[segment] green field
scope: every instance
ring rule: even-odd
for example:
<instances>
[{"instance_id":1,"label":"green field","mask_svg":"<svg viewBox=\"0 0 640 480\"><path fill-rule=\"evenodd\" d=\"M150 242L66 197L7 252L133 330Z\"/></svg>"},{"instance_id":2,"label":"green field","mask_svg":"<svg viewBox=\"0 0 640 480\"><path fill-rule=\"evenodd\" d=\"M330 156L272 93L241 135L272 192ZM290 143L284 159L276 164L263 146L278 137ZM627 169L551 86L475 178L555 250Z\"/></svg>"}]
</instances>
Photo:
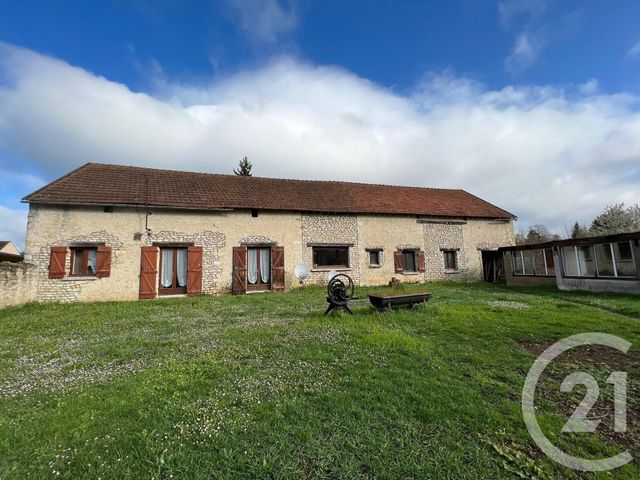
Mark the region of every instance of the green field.
<instances>
[{"instance_id":1,"label":"green field","mask_svg":"<svg viewBox=\"0 0 640 480\"><path fill-rule=\"evenodd\" d=\"M520 395L525 376L537 354L549 344L571 334L595 331L619 335L634 344L629 354L617 356L598 348L563 356L539 387L539 420L550 439L567 452L595 459L629 449L636 460L612 473L617 478L639 478L640 299L627 296L561 293L551 289L510 289L494 285L435 283L423 286L359 289L360 298L373 291L399 292L429 289L434 295L426 307L376 314L365 300L354 305L355 316L322 317L325 306L324 290L316 286L284 293L64 305L30 305L0 310L0 478L454 478L585 478L545 458L529 437L520 414ZM600 401L591 413L604 421L596 433L562 434L560 429L585 392L578 387L572 394L560 393L558 386L566 371L586 370L603 381L614 367L628 372L628 433L612 433L611 393L601 381ZM587 477L611 478L611 473Z\"/></svg>"}]
</instances>

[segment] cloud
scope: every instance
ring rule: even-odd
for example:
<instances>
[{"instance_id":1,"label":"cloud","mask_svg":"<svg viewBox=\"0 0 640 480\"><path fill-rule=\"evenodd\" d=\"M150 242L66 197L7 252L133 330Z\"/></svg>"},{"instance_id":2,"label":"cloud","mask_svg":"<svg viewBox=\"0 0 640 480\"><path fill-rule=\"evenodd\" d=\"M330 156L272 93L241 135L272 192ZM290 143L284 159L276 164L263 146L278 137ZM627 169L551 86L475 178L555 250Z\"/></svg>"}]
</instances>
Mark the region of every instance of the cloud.
<instances>
[{"instance_id":1,"label":"cloud","mask_svg":"<svg viewBox=\"0 0 640 480\"><path fill-rule=\"evenodd\" d=\"M298 27L299 23L295 4L291 3L284 4L277 0L228 0L228 4L243 31L253 42L265 44L273 44L282 36L291 32Z\"/></svg>"},{"instance_id":2,"label":"cloud","mask_svg":"<svg viewBox=\"0 0 640 480\"><path fill-rule=\"evenodd\" d=\"M584 12L579 8L560 15L547 15L545 20L546 4L543 0L506 0L501 2L498 7L500 22L505 30L517 32L511 51L504 61L505 70L514 76L535 64L540 57L544 49L554 42L556 43L573 34L584 24Z\"/></svg>"},{"instance_id":3,"label":"cloud","mask_svg":"<svg viewBox=\"0 0 640 480\"><path fill-rule=\"evenodd\" d=\"M584 95L592 95L597 93L599 88L599 82L597 79L593 78L578 86L580 92Z\"/></svg>"},{"instance_id":4,"label":"cloud","mask_svg":"<svg viewBox=\"0 0 640 480\"><path fill-rule=\"evenodd\" d=\"M640 98L626 93L611 95L581 92L581 86L565 89L554 86L507 87L493 91L477 81L448 72L427 74L410 94L401 95L337 67L311 65L291 58L278 58L259 68L218 79L205 86L174 84L165 79L152 94L130 92L128 88L67 63L5 44L0 47L0 147L35 164L50 180L87 161L229 173L246 154L253 163L255 175L315 179L330 179L440 187L463 188L520 216L522 226L543 222L560 233L572 221L596 216L606 204L617 202L636 203L640 197L640 181L636 172L640 157Z\"/></svg>"},{"instance_id":5,"label":"cloud","mask_svg":"<svg viewBox=\"0 0 640 480\"><path fill-rule=\"evenodd\" d=\"M501 24L507 30L517 20L522 20L523 18L527 21L538 18L546 11L546 3L542 0L502 0L498 6L498 11Z\"/></svg>"},{"instance_id":6,"label":"cloud","mask_svg":"<svg viewBox=\"0 0 640 480\"><path fill-rule=\"evenodd\" d=\"M518 35L511 53L505 60L505 69L512 74L516 74L534 64L541 52L545 44L543 37L540 33L530 33L524 32Z\"/></svg>"},{"instance_id":7,"label":"cloud","mask_svg":"<svg viewBox=\"0 0 640 480\"><path fill-rule=\"evenodd\" d=\"M535 64L549 40L550 34L554 34L558 30L566 29L566 25L575 14L575 12L545 23L543 17L546 12L546 2L542 0L503 0L498 5L498 13L500 22L503 28L508 31L517 30L517 34L510 52L504 62L505 70L514 76Z\"/></svg>"},{"instance_id":8,"label":"cloud","mask_svg":"<svg viewBox=\"0 0 640 480\"><path fill-rule=\"evenodd\" d=\"M639 41L636 43L628 50L627 55L631 57L633 57L640 56L640 41Z\"/></svg>"},{"instance_id":9,"label":"cloud","mask_svg":"<svg viewBox=\"0 0 640 480\"><path fill-rule=\"evenodd\" d=\"M10 240L14 242L19 251L23 251L25 237L27 218L26 210L22 209L10 209L0 205L0 240Z\"/></svg>"}]
</instances>

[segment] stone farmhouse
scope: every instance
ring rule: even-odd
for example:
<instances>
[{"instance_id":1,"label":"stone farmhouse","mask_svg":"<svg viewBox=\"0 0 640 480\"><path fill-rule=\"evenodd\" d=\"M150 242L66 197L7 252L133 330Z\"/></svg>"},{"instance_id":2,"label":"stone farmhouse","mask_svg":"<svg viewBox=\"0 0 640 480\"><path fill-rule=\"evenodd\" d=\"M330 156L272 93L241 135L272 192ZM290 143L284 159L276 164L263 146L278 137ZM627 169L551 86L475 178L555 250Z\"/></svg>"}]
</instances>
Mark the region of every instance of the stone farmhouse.
<instances>
[{"instance_id":1,"label":"stone farmhouse","mask_svg":"<svg viewBox=\"0 0 640 480\"><path fill-rule=\"evenodd\" d=\"M464 191L325 181L307 181L196 173L88 163L22 199L29 204L25 264L31 264L28 275L29 299L40 301L78 301L147 299L170 295L197 295L224 292L245 293L269 290L277 291L300 285L293 268L302 262L311 270L306 283L326 283L329 270L347 273L360 285L387 284L391 278L412 282L440 279L468 281L495 278L500 266L498 248L514 244L514 215Z\"/></svg>"}]
</instances>

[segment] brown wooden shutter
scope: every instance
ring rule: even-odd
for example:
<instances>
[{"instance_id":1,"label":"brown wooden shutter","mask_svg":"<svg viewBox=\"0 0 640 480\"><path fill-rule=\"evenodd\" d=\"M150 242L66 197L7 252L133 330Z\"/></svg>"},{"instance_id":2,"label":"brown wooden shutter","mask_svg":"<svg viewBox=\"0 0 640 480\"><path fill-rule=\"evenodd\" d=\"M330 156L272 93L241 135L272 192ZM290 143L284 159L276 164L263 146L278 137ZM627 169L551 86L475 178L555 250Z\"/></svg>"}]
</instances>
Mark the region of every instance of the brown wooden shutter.
<instances>
[{"instance_id":1,"label":"brown wooden shutter","mask_svg":"<svg viewBox=\"0 0 640 480\"><path fill-rule=\"evenodd\" d=\"M187 250L188 252L187 286L187 294L190 296L202 295L202 268L203 246L189 246Z\"/></svg>"},{"instance_id":2,"label":"brown wooden shutter","mask_svg":"<svg viewBox=\"0 0 640 480\"><path fill-rule=\"evenodd\" d=\"M67 247L61 246L56 247L51 247L49 269L49 279L60 279L64 278L65 274L66 257L67 251Z\"/></svg>"},{"instance_id":3,"label":"brown wooden shutter","mask_svg":"<svg viewBox=\"0 0 640 480\"><path fill-rule=\"evenodd\" d=\"M96 269L96 277L100 278L109 277L110 275L111 258L111 254L112 248L109 246L97 246Z\"/></svg>"},{"instance_id":4,"label":"brown wooden shutter","mask_svg":"<svg viewBox=\"0 0 640 480\"><path fill-rule=\"evenodd\" d=\"M154 246L143 246L141 249L141 259L140 282L139 298L144 299L155 298L157 289L157 278L158 268L157 264L158 256L158 247Z\"/></svg>"},{"instance_id":5,"label":"brown wooden shutter","mask_svg":"<svg viewBox=\"0 0 640 480\"><path fill-rule=\"evenodd\" d=\"M233 247L232 262L233 262L232 281L232 293L237 294L241 294L246 293L247 287L247 247L241 246L243 247Z\"/></svg>"},{"instance_id":6,"label":"brown wooden shutter","mask_svg":"<svg viewBox=\"0 0 640 480\"><path fill-rule=\"evenodd\" d=\"M419 272L425 272L426 268L425 267L425 255L424 251L420 250L416 252L417 258L417 267Z\"/></svg>"},{"instance_id":7,"label":"brown wooden shutter","mask_svg":"<svg viewBox=\"0 0 640 480\"><path fill-rule=\"evenodd\" d=\"M272 291L282 291L285 289L284 266L284 247L280 246L274 246L271 250L271 254L272 266L271 270L272 274L271 283L272 281Z\"/></svg>"},{"instance_id":8,"label":"brown wooden shutter","mask_svg":"<svg viewBox=\"0 0 640 480\"><path fill-rule=\"evenodd\" d=\"M398 250L394 252L394 264L395 272L400 274L403 270L402 259L403 252L399 250Z\"/></svg>"}]
</instances>

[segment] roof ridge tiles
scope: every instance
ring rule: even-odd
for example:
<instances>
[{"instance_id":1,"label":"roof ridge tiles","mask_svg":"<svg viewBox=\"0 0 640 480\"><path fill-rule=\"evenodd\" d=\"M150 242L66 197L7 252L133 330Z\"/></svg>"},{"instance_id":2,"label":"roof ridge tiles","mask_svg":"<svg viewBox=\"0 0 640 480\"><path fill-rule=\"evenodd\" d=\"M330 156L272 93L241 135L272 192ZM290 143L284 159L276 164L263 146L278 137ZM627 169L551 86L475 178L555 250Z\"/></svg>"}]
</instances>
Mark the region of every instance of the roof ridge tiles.
<instances>
[{"instance_id":1,"label":"roof ridge tiles","mask_svg":"<svg viewBox=\"0 0 640 480\"><path fill-rule=\"evenodd\" d=\"M508 212L462 189L451 189L325 180L308 180L262 177L244 177L215 173L195 172L99 163L87 163L23 198L25 203L92 205L139 205L146 204L174 208L216 209L253 208L268 210L324 212L359 214L380 214L511 219L515 217Z\"/></svg>"}]
</instances>

